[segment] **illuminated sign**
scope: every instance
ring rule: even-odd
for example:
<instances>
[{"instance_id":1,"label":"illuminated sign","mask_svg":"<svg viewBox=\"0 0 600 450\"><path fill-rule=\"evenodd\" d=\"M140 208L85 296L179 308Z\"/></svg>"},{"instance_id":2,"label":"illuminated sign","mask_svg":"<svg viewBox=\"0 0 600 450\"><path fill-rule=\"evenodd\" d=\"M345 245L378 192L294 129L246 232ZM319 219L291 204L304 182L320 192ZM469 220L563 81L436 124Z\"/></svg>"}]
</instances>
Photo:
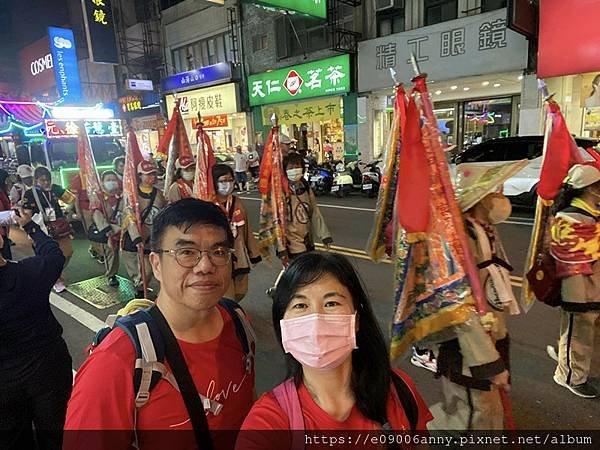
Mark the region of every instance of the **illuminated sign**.
<instances>
[{"instance_id":1,"label":"illuminated sign","mask_svg":"<svg viewBox=\"0 0 600 450\"><path fill-rule=\"evenodd\" d=\"M154 89L153 83L152 80L127 79L126 81L126 85L128 90L134 90L153 91Z\"/></svg>"},{"instance_id":2,"label":"illuminated sign","mask_svg":"<svg viewBox=\"0 0 600 450\"><path fill-rule=\"evenodd\" d=\"M50 47L59 96L66 102L78 103L81 98L81 88L78 67L76 49L74 36L72 30L63 28L49 27L48 31L50 42Z\"/></svg>"},{"instance_id":3,"label":"illuminated sign","mask_svg":"<svg viewBox=\"0 0 600 450\"><path fill-rule=\"evenodd\" d=\"M129 96L122 97L118 100L121 106L121 110L126 113L127 112L136 111L142 109L142 100L140 96L131 95Z\"/></svg>"},{"instance_id":4,"label":"illuminated sign","mask_svg":"<svg viewBox=\"0 0 600 450\"><path fill-rule=\"evenodd\" d=\"M111 0L82 0L84 21L90 59L93 62L98 63L119 64L115 32L114 20L112 12Z\"/></svg>"},{"instance_id":5,"label":"illuminated sign","mask_svg":"<svg viewBox=\"0 0 600 450\"><path fill-rule=\"evenodd\" d=\"M294 11L319 18L326 19L327 17L327 0L251 0L252 3L256 3L280 9Z\"/></svg>"},{"instance_id":6,"label":"illuminated sign","mask_svg":"<svg viewBox=\"0 0 600 450\"><path fill-rule=\"evenodd\" d=\"M343 94L350 91L351 81L350 60L347 54L326 59L249 76L248 81L250 104L254 106L309 98L328 95Z\"/></svg>"},{"instance_id":7,"label":"illuminated sign","mask_svg":"<svg viewBox=\"0 0 600 450\"><path fill-rule=\"evenodd\" d=\"M113 110L106 108L102 108L102 104L99 104L94 107L55 107L51 108L51 116L55 119L110 119L114 118L114 114Z\"/></svg>"},{"instance_id":8,"label":"illuminated sign","mask_svg":"<svg viewBox=\"0 0 600 450\"><path fill-rule=\"evenodd\" d=\"M48 37L45 37L24 48L19 54L19 61L22 86L25 93L35 96L42 93L47 92L56 85L55 75L53 70L53 63L52 56L50 52L50 45Z\"/></svg>"},{"instance_id":9,"label":"illuminated sign","mask_svg":"<svg viewBox=\"0 0 600 450\"><path fill-rule=\"evenodd\" d=\"M230 63L225 62L213 65L204 67L190 71L177 74L167 77L161 80L162 90L167 92L200 86L208 86L225 82L231 80L232 76Z\"/></svg>"},{"instance_id":10,"label":"illuminated sign","mask_svg":"<svg viewBox=\"0 0 600 450\"><path fill-rule=\"evenodd\" d=\"M195 118L199 112L202 117L234 113L238 111L238 99L236 85L235 83L228 83L228 84L190 91L177 96L180 101L180 111L183 118ZM174 105L174 96L170 95L166 97L168 111L171 115Z\"/></svg>"},{"instance_id":11,"label":"illuminated sign","mask_svg":"<svg viewBox=\"0 0 600 450\"><path fill-rule=\"evenodd\" d=\"M221 128L228 127L228 116L225 114L221 115L207 116L202 116L202 121L204 128ZM192 122L192 128L195 129L198 124L198 119L193 117Z\"/></svg>"},{"instance_id":12,"label":"illuminated sign","mask_svg":"<svg viewBox=\"0 0 600 450\"><path fill-rule=\"evenodd\" d=\"M119 137L123 136L122 124L120 120L115 119L111 120L92 120L84 122L87 133L90 138L95 137ZM46 134L47 138L54 139L77 138L78 132L78 125L76 121L70 120L63 120L45 119Z\"/></svg>"}]
</instances>

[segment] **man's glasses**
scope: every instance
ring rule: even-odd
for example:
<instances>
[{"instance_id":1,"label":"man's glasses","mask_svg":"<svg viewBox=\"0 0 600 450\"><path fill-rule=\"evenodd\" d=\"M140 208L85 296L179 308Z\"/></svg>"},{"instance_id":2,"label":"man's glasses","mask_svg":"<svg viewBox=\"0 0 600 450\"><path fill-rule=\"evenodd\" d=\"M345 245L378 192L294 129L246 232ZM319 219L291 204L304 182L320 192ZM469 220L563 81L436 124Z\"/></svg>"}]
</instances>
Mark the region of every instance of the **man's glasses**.
<instances>
[{"instance_id":1,"label":"man's glasses","mask_svg":"<svg viewBox=\"0 0 600 450\"><path fill-rule=\"evenodd\" d=\"M218 247L210 250L199 250L195 248L184 248L165 250L157 250L156 253L167 253L173 255L179 265L185 268L193 268L200 262L204 254L206 254L213 265L218 266L226 266L231 260L231 256L234 252L233 249L226 247Z\"/></svg>"}]
</instances>

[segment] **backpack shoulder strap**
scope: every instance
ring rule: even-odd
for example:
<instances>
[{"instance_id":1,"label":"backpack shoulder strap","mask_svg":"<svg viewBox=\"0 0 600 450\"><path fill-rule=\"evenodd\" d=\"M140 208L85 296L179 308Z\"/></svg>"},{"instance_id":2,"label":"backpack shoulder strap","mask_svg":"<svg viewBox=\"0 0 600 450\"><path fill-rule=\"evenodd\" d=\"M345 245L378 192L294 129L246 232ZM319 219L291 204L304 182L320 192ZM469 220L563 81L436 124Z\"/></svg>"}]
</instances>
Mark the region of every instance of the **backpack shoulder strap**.
<instances>
[{"instance_id":1,"label":"backpack shoulder strap","mask_svg":"<svg viewBox=\"0 0 600 450\"><path fill-rule=\"evenodd\" d=\"M305 430L305 425L297 389L292 378L291 378L273 388L273 393L280 407L284 412L288 418L289 422L289 428L292 434L292 441L291 450L304 450L305 446L304 437L304 433L297 433Z\"/></svg>"},{"instance_id":2,"label":"backpack shoulder strap","mask_svg":"<svg viewBox=\"0 0 600 450\"><path fill-rule=\"evenodd\" d=\"M230 299L222 298L219 303L227 312L231 317L235 326L236 334L242 346L243 351L246 356L245 359L245 368L247 373L251 373L253 368L254 356L254 350L256 339L256 335L252 326L248 320L244 311L238 303Z\"/></svg>"},{"instance_id":3,"label":"backpack shoulder strap","mask_svg":"<svg viewBox=\"0 0 600 450\"><path fill-rule=\"evenodd\" d=\"M393 370L391 370L391 379L395 389L398 398L409 422L411 431L415 431L418 423L419 413L417 402L412 391L405 381Z\"/></svg>"},{"instance_id":4,"label":"backpack shoulder strap","mask_svg":"<svg viewBox=\"0 0 600 450\"><path fill-rule=\"evenodd\" d=\"M115 322L115 326L123 330L129 337L134 347L136 357L133 382L134 387L136 407L140 408L148 401L151 391L162 378L166 376L167 370L164 364L165 356L165 344L159 329L157 325L146 309L143 309L119 318Z\"/></svg>"}]
</instances>

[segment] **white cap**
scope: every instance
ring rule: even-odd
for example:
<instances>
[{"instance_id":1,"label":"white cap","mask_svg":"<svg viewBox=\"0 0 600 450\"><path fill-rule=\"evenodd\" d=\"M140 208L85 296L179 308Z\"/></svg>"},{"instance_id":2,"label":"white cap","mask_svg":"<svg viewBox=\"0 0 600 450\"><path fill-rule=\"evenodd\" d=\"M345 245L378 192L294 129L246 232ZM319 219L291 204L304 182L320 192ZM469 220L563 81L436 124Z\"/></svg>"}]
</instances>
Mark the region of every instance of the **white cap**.
<instances>
[{"instance_id":1,"label":"white cap","mask_svg":"<svg viewBox=\"0 0 600 450\"><path fill-rule=\"evenodd\" d=\"M280 133L279 138L280 143L283 144L288 144L288 145L292 143L292 141L289 136L288 136L284 134Z\"/></svg>"},{"instance_id":2,"label":"white cap","mask_svg":"<svg viewBox=\"0 0 600 450\"><path fill-rule=\"evenodd\" d=\"M569 170L566 183L576 189L581 189L600 181L600 169L594 165L590 164L576 164Z\"/></svg>"},{"instance_id":3,"label":"white cap","mask_svg":"<svg viewBox=\"0 0 600 450\"><path fill-rule=\"evenodd\" d=\"M19 165L16 172L19 177L24 178L33 177L34 173L33 169L31 166L24 164L20 165Z\"/></svg>"}]
</instances>

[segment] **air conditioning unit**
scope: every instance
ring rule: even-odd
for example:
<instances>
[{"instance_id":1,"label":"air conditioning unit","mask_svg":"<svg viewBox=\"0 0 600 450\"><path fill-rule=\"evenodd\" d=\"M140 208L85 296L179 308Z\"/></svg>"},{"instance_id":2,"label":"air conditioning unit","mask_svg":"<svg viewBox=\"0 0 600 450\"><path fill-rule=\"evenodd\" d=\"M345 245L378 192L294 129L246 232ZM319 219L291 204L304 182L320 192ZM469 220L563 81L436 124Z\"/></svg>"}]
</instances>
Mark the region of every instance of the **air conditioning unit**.
<instances>
[{"instance_id":1,"label":"air conditioning unit","mask_svg":"<svg viewBox=\"0 0 600 450\"><path fill-rule=\"evenodd\" d=\"M405 0L375 0L375 10L379 12L379 11L383 11L394 8L404 8L404 6Z\"/></svg>"}]
</instances>

